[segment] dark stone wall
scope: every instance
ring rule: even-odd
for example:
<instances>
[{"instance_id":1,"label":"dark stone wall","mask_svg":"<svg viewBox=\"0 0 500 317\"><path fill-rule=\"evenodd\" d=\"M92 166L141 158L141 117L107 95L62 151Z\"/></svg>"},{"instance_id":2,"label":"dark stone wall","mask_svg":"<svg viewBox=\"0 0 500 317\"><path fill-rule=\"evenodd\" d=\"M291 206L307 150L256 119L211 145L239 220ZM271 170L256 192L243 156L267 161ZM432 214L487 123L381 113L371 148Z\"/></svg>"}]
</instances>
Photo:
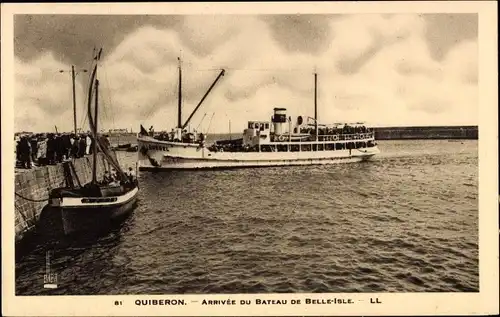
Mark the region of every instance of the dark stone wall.
<instances>
[{"instance_id":1,"label":"dark stone wall","mask_svg":"<svg viewBox=\"0 0 500 317\"><path fill-rule=\"evenodd\" d=\"M50 190L66 185L63 163L59 163L61 164L36 167L30 170L16 170L15 179L15 192L24 197L35 200L42 200L48 197ZM16 241L21 240L24 235L35 227L43 208L47 203L47 201L39 202L30 201L15 195L15 235ZM91 181L92 175L92 156L91 155L77 159L73 161L76 173L82 185ZM97 178L102 177L105 167L109 167L99 152L97 162Z\"/></svg>"}]
</instances>

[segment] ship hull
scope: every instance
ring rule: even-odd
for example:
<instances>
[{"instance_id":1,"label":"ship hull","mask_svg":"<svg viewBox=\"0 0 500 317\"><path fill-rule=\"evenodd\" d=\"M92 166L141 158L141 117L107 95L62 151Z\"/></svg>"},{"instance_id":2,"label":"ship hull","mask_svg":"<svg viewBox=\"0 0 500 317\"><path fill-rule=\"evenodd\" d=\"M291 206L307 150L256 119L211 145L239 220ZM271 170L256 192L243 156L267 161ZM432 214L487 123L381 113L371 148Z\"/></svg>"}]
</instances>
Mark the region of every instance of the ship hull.
<instances>
[{"instance_id":1,"label":"ship hull","mask_svg":"<svg viewBox=\"0 0 500 317\"><path fill-rule=\"evenodd\" d=\"M192 145L188 146L180 146L176 144L165 142L161 142L155 147L149 147L147 155L139 150L138 158L139 170L143 171L148 170L204 169L246 168L255 167L289 166L308 165L320 165L358 162L368 160L381 151L376 147L347 150L323 151L281 152L213 152L204 147L196 146ZM139 142L139 149L141 146L141 142Z\"/></svg>"},{"instance_id":2,"label":"ship hull","mask_svg":"<svg viewBox=\"0 0 500 317\"><path fill-rule=\"evenodd\" d=\"M57 208L60 212L64 234L68 235L82 232L95 231L109 227L115 222L127 217L134 208L137 202L137 195L138 189L136 188L126 194L117 198L116 203L105 203L107 204L93 203L85 204L81 203L82 198L63 198L62 202Z\"/></svg>"},{"instance_id":3,"label":"ship hull","mask_svg":"<svg viewBox=\"0 0 500 317\"><path fill-rule=\"evenodd\" d=\"M188 170L211 169L223 169L246 168L268 167L289 166L314 165L323 165L360 162L368 160L373 156L365 156L363 157L343 157L335 158L291 160L266 160L246 161L206 160L201 160L185 158L171 158L168 163L157 166L152 166L145 162L139 168L139 170L144 171L171 170Z\"/></svg>"}]
</instances>

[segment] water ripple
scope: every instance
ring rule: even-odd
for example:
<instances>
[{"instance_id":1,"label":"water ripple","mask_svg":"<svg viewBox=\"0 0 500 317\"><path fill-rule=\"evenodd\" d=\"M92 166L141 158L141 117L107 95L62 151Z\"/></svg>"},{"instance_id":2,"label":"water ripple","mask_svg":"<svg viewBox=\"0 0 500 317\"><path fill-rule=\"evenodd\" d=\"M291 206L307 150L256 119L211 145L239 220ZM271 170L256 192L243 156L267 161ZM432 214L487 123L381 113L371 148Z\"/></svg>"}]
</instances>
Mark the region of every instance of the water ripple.
<instances>
[{"instance_id":1,"label":"water ripple","mask_svg":"<svg viewBox=\"0 0 500 317\"><path fill-rule=\"evenodd\" d=\"M415 141L380 141L382 154L372 162L330 166L296 167L197 172L142 173L139 205L130 218L107 235L86 241L63 241L40 242L24 253L16 263L16 291L17 295L42 294L118 294L215 293L360 292L478 292L478 247L477 142ZM59 275L61 288L55 290L43 290L42 285L46 250L54 250L53 264ZM130 153L120 153L122 162L132 163L134 158Z\"/></svg>"}]
</instances>

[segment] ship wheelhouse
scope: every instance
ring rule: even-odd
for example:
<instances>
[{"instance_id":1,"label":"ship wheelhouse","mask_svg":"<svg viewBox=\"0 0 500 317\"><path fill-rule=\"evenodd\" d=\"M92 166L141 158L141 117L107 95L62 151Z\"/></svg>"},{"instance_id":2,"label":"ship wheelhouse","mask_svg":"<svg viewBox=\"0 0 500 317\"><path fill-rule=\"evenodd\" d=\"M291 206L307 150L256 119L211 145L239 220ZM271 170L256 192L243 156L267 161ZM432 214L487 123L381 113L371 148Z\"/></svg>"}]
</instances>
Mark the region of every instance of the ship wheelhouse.
<instances>
[{"instance_id":1,"label":"ship wheelhouse","mask_svg":"<svg viewBox=\"0 0 500 317\"><path fill-rule=\"evenodd\" d=\"M250 148L260 145L258 144L269 143L270 141L271 131L271 127L270 122L266 121L248 121L248 128L244 130L243 135L243 145Z\"/></svg>"}]
</instances>

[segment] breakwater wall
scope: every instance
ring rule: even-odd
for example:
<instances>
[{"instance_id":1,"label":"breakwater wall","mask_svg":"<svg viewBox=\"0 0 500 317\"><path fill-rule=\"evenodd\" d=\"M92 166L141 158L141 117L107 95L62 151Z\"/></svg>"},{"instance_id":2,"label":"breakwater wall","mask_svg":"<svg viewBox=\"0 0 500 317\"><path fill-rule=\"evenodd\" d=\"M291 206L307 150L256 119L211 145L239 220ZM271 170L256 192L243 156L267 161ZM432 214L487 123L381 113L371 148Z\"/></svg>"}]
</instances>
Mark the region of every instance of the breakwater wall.
<instances>
[{"instance_id":1,"label":"breakwater wall","mask_svg":"<svg viewBox=\"0 0 500 317\"><path fill-rule=\"evenodd\" d=\"M374 128L375 134L375 138L378 140L390 140L413 139L478 139L478 126L437 126L433 127L380 127Z\"/></svg>"},{"instance_id":2,"label":"breakwater wall","mask_svg":"<svg viewBox=\"0 0 500 317\"><path fill-rule=\"evenodd\" d=\"M69 162L60 163L56 165L52 165L37 167L27 170L16 170L15 181L15 235L16 241L20 241L26 234L34 230L40 217L41 212L48 202L48 196L50 191L55 188L65 186L70 182L77 184L75 173L82 185L92 180L92 156L89 155L84 157L72 160L74 168L74 172L72 172ZM98 152L97 163L97 176L99 179L107 168L109 171L109 165L102 155Z\"/></svg>"}]
</instances>

